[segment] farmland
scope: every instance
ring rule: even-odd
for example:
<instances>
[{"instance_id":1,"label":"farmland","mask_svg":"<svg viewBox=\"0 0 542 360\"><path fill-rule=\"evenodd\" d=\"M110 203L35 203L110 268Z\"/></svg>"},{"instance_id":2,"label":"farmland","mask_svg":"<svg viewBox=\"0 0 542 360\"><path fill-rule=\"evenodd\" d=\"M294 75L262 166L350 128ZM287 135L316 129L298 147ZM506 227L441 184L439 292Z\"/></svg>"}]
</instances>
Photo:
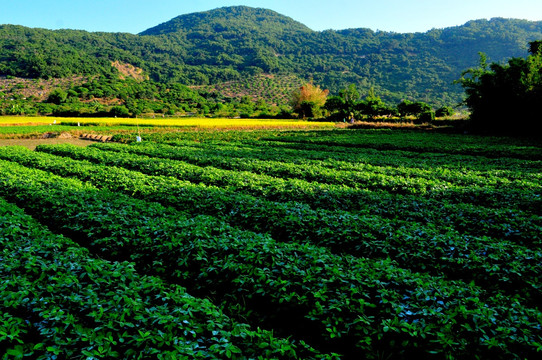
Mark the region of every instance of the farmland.
<instances>
[{"instance_id":1,"label":"farmland","mask_svg":"<svg viewBox=\"0 0 542 360\"><path fill-rule=\"evenodd\" d=\"M114 143L98 143L83 147L66 144L40 145L33 151L17 146L0 147L0 228L1 256L0 351L14 358L70 358L363 359L534 359L542 354L542 149L542 144L535 140L398 130L301 130L205 131L147 132L142 143L133 142L133 132L117 132Z\"/></svg>"},{"instance_id":2,"label":"farmland","mask_svg":"<svg viewBox=\"0 0 542 360\"><path fill-rule=\"evenodd\" d=\"M171 127L215 129L232 128L323 128L331 128L335 125L331 122L310 122L298 120L278 119L249 119L213 118L213 119L193 117L181 118L164 118L160 117L154 118L119 118L113 117L109 118L105 117L96 118L80 117L66 117L58 118L42 116L32 117L5 116L0 118L0 125L8 125L15 124L19 125L30 124L34 124L52 125L52 123L64 126L120 126Z\"/></svg>"}]
</instances>

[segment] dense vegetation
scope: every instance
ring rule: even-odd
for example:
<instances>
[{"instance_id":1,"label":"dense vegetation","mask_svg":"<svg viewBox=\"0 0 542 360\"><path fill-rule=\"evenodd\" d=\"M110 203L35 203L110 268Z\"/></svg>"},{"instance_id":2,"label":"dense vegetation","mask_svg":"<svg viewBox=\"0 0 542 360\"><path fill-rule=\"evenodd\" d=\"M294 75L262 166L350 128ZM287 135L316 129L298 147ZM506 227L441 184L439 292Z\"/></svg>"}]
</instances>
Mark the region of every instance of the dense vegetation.
<instances>
[{"instance_id":1,"label":"dense vegetation","mask_svg":"<svg viewBox=\"0 0 542 360\"><path fill-rule=\"evenodd\" d=\"M508 133L536 134L540 135L540 127L541 123L539 115L542 96L542 41L530 42L530 55L525 58L511 58L505 65L494 63L488 66L486 57L482 53L480 67L467 70L460 81L465 89L467 96L465 103L470 107L472 124L478 131Z\"/></svg>"},{"instance_id":2,"label":"dense vegetation","mask_svg":"<svg viewBox=\"0 0 542 360\"><path fill-rule=\"evenodd\" d=\"M126 262L111 262L92 257L86 249L63 236L54 234L16 207L0 199L0 240L3 260L0 264L0 273L3 279L1 292L3 301L0 322L0 354L3 359L37 358L42 359L57 358L142 358L171 359L181 357L204 359L222 359L231 356L277 358L301 356L292 342L274 338L270 332L250 330L246 325L233 322L208 301L191 297L183 287L168 284L156 277L142 276L135 271L133 264ZM79 191L90 190L87 186L78 186ZM310 356L311 350L306 350L304 356Z\"/></svg>"},{"instance_id":3,"label":"dense vegetation","mask_svg":"<svg viewBox=\"0 0 542 360\"><path fill-rule=\"evenodd\" d=\"M478 51L484 52L490 61L499 62L526 54L528 42L542 38L542 26L539 22L505 19L477 20L458 27L431 30L425 33L401 34L361 29L316 32L289 18L268 10L240 6L217 9L206 12L184 15L136 35L119 33L91 33L83 31L65 30L54 31L7 25L0 25L0 75L37 79L71 78L85 76L89 82L102 83L125 75L120 67L134 67L142 72L138 74L141 89L125 91L117 88L134 88L134 83L108 84L119 94L114 98L131 113L148 110L167 112L229 113L233 116L243 114L278 114L287 99L281 95L300 85L298 79L311 80L334 95L353 83L365 98L371 89L388 104L395 105L404 100L425 102L436 108L446 105L455 105L462 100L461 86L452 83L459 78L463 70L476 65ZM190 94L182 88L182 99L188 96L190 100L180 108L179 98L167 98L164 89L179 90L173 84L208 86L206 90L219 88L226 82L229 90L237 87L242 94L246 79L261 79L262 74L276 75L278 80L269 86L276 89L268 92L257 90L256 95L265 103L252 104L252 109L243 109L241 98L230 93L225 99L215 92L209 93L199 91ZM0 88L0 97L6 111L25 113L49 110L44 108L23 109L29 103L11 103L12 93ZM99 112L103 110L90 108L84 95L77 98L84 104L70 105L70 111ZM73 101L81 83L63 89ZM103 98L89 90L88 96L93 95L98 100ZM198 107L189 105L197 98ZM285 76L291 80L284 84ZM279 108L269 108L275 103Z\"/></svg>"},{"instance_id":4,"label":"dense vegetation","mask_svg":"<svg viewBox=\"0 0 542 360\"><path fill-rule=\"evenodd\" d=\"M242 358L339 358L344 359L479 358L516 359L535 358L542 350L540 261L542 236L541 195L542 145L526 139L379 130L324 130L316 131L197 132L148 134L142 144L97 144L84 148L66 145L40 146L35 152L19 147L0 147L0 207L2 254L0 273L7 274L0 290L3 299L0 326L0 347L11 355L75 357L129 358L135 350L141 357Z\"/></svg>"}]
</instances>

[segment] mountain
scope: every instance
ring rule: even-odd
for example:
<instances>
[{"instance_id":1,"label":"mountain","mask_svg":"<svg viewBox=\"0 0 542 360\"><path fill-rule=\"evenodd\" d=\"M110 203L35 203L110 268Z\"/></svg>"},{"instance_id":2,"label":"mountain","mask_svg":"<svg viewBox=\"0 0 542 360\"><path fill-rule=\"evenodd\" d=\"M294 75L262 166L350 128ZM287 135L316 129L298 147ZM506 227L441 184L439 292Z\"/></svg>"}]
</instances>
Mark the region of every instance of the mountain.
<instances>
[{"instance_id":1,"label":"mountain","mask_svg":"<svg viewBox=\"0 0 542 360\"><path fill-rule=\"evenodd\" d=\"M179 16L169 21L144 31L139 35L160 35L181 32L189 32L193 34L207 35L212 33L224 35L231 37L240 38L247 35L253 35L257 34L258 37L266 37L270 38L279 34L297 35L299 33L311 33L313 31L304 25L290 18L268 9L257 8L253 8L245 6L236 6L216 9L211 11L188 14Z\"/></svg>"},{"instance_id":2,"label":"mountain","mask_svg":"<svg viewBox=\"0 0 542 360\"><path fill-rule=\"evenodd\" d=\"M270 10L237 6L179 16L136 35L120 33L96 33L68 30L55 31L7 25L0 26L0 74L29 78L59 78L84 75L116 76L118 69L111 64L127 64L139 69L151 80L160 83L177 83L196 86L230 83L265 74L292 75L307 80L311 80L334 93L352 83L365 94L372 88L386 101L396 103L404 99L425 101L435 105L454 104L461 100L463 92L461 86L452 84L464 70L478 65L479 52L485 53L491 62L502 62L509 58L527 55L528 42L542 39L542 22L498 18L472 21L460 26L406 34L357 29L314 31L299 22Z\"/></svg>"}]
</instances>

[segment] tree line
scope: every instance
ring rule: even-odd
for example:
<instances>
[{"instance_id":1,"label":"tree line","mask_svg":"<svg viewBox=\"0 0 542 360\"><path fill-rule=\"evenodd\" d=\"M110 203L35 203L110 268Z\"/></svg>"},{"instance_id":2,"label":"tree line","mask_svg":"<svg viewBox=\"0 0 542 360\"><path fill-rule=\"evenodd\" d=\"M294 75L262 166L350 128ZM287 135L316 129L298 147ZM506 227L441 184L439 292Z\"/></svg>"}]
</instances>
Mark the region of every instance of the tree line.
<instances>
[{"instance_id":1,"label":"tree line","mask_svg":"<svg viewBox=\"0 0 542 360\"><path fill-rule=\"evenodd\" d=\"M465 70L457 81L465 89L465 100L461 103L470 109L470 129L475 132L490 133L519 134L540 137L540 105L542 101L542 41L529 42L529 55L525 57L513 57L505 63L488 63L486 54L480 53L480 63L478 67ZM380 117L412 117L419 122L431 122L435 117L450 116L455 112L451 106L443 106L434 111L429 104L419 101L402 100L396 107L388 105L371 89L363 99L355 85L351 84L340 91L338 95L327 98L328 93L311 84L301 88L293 98L293 108L300 117L318 116L327 111L328 118L338 121L352 121L356 119L376 119Z\"/></svg>"},{"instance_id":2,"label":"tree line","mask_svg":"<svg viewBox=\"0 0 542 360\"><path fill-rule=\"evenodd\" d=\"M293 93L291 102L293 114L301 118L313 118L324 117L335 122L354 122L358 120L375 120L381 118L398 118L403 119L412 118L417 122L429 122L438 117L452 116L456 111L450 106L443 106L434 111L428 103L420 101L403 100L396 106L388 105L377 95L372 87L366 96L362 97L355 84L351 84L347 87L339 91L338 95L328 96L329 92L309 82Z\"/></svg>"},{"instance_id":3,"label":"tree line","mask_svg":"<svg viewBox=\"0 0 542 360\"><path fill-rule=\"evenodd\" d=\"M511 58L504 64L494 63L488 64L486 55L480 52L480 63L479 67L466 70L458 82L464 87L466 95L465 103L471 111L471 120L474 130L481 132L513 133L526 134L540 137L540 105L542 101L542 41L529 42L529 54L526 58L518 57Z\"/></svg>"},{"instance_id":4,"label":"tree line","mask_svg":"<svg viewBox=\"0 0 542 360\"><path fill-rule=\"evenodd\" d=\"M42 102L31 96L25 99L21 95L5 94L0 87L0 115L47 115L76 117L80 116L91 117L107 116L130 117L163 115L171 116L194 115L192 116L282 118L325 119L332 121L352 121L356 119L366 119L373 120L384 117L412 117L419 121L431 121L437 116L449 116L454 112L450 106L439 108L436 112L425 102L404 100L395 107L388 105L371 89L366 97L362 98L356 86L352 84L333 95L310 82L291 92L288 104L273 104L266 102L264 98L255 99L249 96L235 97L228 97L218 92L210 92L205 89L197 90L183 85L158 83L150 80L140 81L131 78L120 79L116 76L101 76L78 85L74 85L66 89L54 88Z\"/></svg>"}]
</instances>

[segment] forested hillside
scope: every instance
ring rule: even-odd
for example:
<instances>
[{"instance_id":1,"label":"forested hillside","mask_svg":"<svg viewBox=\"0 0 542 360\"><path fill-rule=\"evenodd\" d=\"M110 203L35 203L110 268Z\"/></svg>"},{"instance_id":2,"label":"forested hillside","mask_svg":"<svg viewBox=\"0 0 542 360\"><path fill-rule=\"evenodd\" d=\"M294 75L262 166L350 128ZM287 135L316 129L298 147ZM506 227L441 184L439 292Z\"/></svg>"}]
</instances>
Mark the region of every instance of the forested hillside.
<instances>
[{"instance_id":1,"label":"forested hillside","mask_svg":"<svg viewBox=\"0 0 542 360\"><path fill-rule=\"evenodd\" d=\"M451 83L461 77L462 71L477 64L480 52L486 53L490 62L501 62L511 57L526 56L529 41L542 39L542 22L508 19L474 20L462 26L433 30L423 33L400 34L364 29L331 30L320 32L314 31L290 18L269 10L239 6L216 9L206 12L183 15L136 35L123 33L92 33L83 31L63 30L55 31L0 24L0 76L49 79L81 76L115 78L120 72L112 63L128 64L141 69L151 82L201 86L245 81L247 77L268 74L294 76L299 79L310 80L335 94L350 84L355 84L364 95L372 88L387 102L397 103L404 99L428 102L433 105L454 105L462 99L464 89Z\"/></svg>"}]
</instances>

